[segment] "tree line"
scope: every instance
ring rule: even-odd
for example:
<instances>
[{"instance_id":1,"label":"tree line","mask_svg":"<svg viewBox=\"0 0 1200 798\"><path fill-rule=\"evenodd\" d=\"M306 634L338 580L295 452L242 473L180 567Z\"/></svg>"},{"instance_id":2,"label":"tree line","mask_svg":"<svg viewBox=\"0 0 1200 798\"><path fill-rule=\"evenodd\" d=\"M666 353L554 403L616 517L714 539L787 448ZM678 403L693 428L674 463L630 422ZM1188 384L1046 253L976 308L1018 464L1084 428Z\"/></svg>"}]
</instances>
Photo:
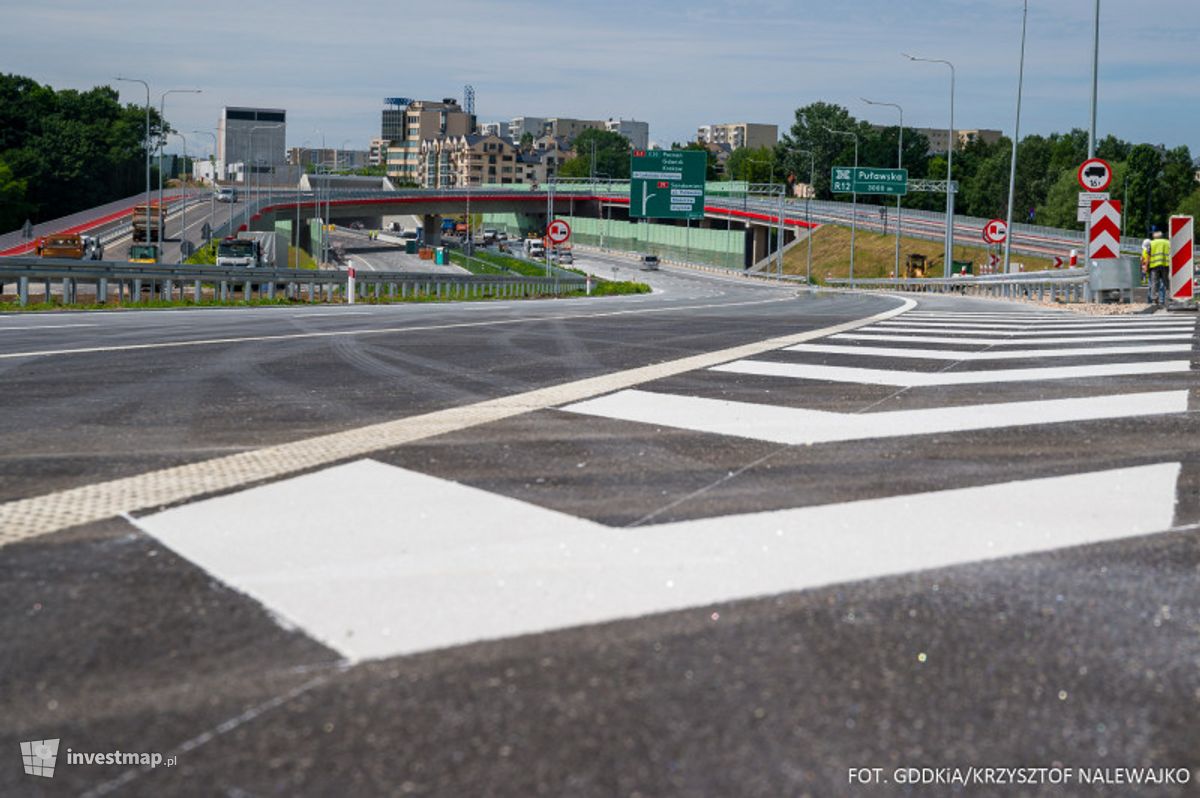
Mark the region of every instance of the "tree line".
<instances>
[{"instance_id":1,"label":"tree line","mask_svg":"<svg viewBox=\"0 0 1200 798\"><path fill-rule=\"evenodd\" d=\"M120 105L118 90L109 86L99 86L87 91L59 90L16 74L0 74L0 232L17 229L28 219L35 223L52 219L138 193L145 186L145 106L138 104ZM164 127L156 111L151 109L151 142L163 133Z\"/></svg>"},{"instance_id":2,"label":"tree line","mask_svg":"<svg viewBox=\"0 0 1200 798\"><path fill-rule=\"evenodd\" d=\"M848 199L848 195L833 195L830 190L830 167L854 163L854 138L831 131L853 132L858 138L860 166L896 167L899 127L876 128L837 105L819 102L795 110L795 121L775 147L731 156L732 173L762 178L764 161L770 161L776 179L808 183L811 167L817 199ZM1148 235L1152 227L1165 231L1167 217L1174 213L1200 216L1200 190L1195 177L1196 169L1187 145L1171 148L1149 143L1133 143L1108 135L1097 142L1096 155L1112 164L1114 177L1108 190L1114 200L1123 200L1126 235ZM1014 221L1067 229L1082 229L1084 225L1076 220L1078 167L1087 157L1088 131L1074 128L1071 132L1024 136L1018 146L1014 196ZM992 145L977 139L954 149L953 176L958 183L956 213L985 218L1004 218L1007 212L1012 140L1004 136ZM911 179L945 180L946 154L930 155L927 137L905 127L903 161ZM904 199L905 206L936 211L945 207L945 194L910 193ZM861 195L858 201L870 203L893 202L891 198Z\"/></svg>"}]
</instances>

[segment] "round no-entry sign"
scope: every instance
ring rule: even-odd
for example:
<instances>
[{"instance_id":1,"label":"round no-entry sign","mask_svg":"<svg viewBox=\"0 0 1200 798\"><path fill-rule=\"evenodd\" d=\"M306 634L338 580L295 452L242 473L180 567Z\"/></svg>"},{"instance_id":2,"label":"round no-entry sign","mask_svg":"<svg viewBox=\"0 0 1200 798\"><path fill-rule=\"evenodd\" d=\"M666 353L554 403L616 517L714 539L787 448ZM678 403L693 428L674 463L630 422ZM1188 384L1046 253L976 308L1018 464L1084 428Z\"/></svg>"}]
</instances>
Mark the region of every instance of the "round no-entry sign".
<instances>
[{"instance_id":1,"label":"round no-entry sign","mask_svg":"<svg viewBox=\"0 0 1200 798\"><path fill-rule=\"evenodd\" d=\"M982 236L985 242L993 244L1001 244L1006 240L1008 233L1008 227L1006 221L1002 219L992 219L985 224L982 231Z\"/></svg>"},{"instance_id":2,"label":"round no-entry sign","mask_svg":"<svg viewBox=\"0 0 1200 798\"><path fill-rule=\"evenodd\" d=\"M571 229L569 225L565 220L557 219L550 223L547 229L547 237L553 244L561 244L566 242L571 237Z\"/></svg>"},{"instance_id":3,"label":"round no-entry sign","mask_svg":"<svg viewBox=\"0 0 1200 798\"><path fill-rule=\"evenodd\" d=\"M1111 166L1101 158L1092 158L1083 162L1078 169L1077 176L1079 184L1085 191L1100 192L1106 190L1111 183L1113 174Z\"/></svg>"}]
</instances>

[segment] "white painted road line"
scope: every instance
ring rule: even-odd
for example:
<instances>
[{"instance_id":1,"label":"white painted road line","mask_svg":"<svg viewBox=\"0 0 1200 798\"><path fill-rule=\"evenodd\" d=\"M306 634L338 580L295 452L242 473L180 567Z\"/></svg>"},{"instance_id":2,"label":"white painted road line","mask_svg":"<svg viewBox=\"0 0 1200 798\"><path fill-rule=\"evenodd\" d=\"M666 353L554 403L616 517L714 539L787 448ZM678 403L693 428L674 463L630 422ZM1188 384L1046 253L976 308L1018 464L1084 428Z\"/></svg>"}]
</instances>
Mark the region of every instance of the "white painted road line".
<instances>
[{"instance_id":1,"label":"white painted road line","mask_svg":"<svg viewBox=\"0 0 1200 798\"><path fill-rule=\"evenodd\" d=\"M842 413L633 390L626 390L559 408L569 412L720 435L796 445L921 435L1079 421L1146 416L1188 412L1188 391L1137 393L1110 396L941 407L913 410L860 413Z\"/></svg>"},{"instance_id":2,"label":"white painted road line","mask_svg":"<svg viewBox=\"0 0 1200 798\"><path fill-rule=\"evenodd\" d=\"M1190 371L1190 360L1157 361L1136 363L1112 363L1076 366L1059 366L1042 368L971 371L944 371L931 373L895 370L886 370L755 360L741 360L712 367L711 371L800 379L905 387L920 387L1076 379L1186 372Z\"/></svg>"},{"instance_id":3,"label":"white painted road line","mask_svg":"<svg viewBox=\"0 0 1200 798\"><path fill-rule=\"evenodd\" d=\"M103 352L163 349L294 340L329 337L375 335L475 327L500 326L630 315L650 314L691 310L755 305L793 301L789 297L739 302L642 308L585 313L570 313L489 320L426 325L416 324L394 327L323 331L146 343L111 346L80 347L54 350L37 350L0 354L0 359L14 359ZM424 307L435 309L441 306L409 306L414 310Z\"/></svg>"},{"instance_id":4,"label":"white painted road line","mask_svg":"<svg viewBox=\"0 0 1200 798\"><path fill-rule=\"evenodd\" d=\"M20 331L24 331L48 329L74 328L83 327L93 327L98 325L90 323L71 323L67 324L30 325L18 326L9 326L0 324L0 332Z\"/></svg>"},{"instance_id":5,"label":"white painted road line","mask_svg":"<svg viewBox=\"0 0 1200 798\"><path fill-rule=\"evenodd\" d=\"M862 329L865 332L882 332L895 333L908 332L922 334L960 335L967 336L985 334L1005 338L1025 336L1025 337L1068 338L1078 336L1117 334L1117 330L1109 328L1087 329L1055 329L1027 328L1016 330L1001 330L991 327L980 330L952 330L932 329L916 326L885 326L877 324ZM1194 329L1190 324L1185 326L1181 325L1173 325L1169 327L1123 327L1117 328L1123 334L1192 334Z\"/></svg>"},{"instance_id":6,"label":"white painted road line","mask_svg":"<svg viewBox=\"0 0 1200 798\"><path fill-rule=\"evenodd\" d=\"M314 437L0 504L0 546L79 525L146 509L168 505L313 468L539 410L562 405L647 382L813 340L902 313L916 304L905 297L896 308L844 323L584 379L428 413L388 420L354 429ZM566 316L573 318L622 315L620 311ZM483 322L448 326L484 326L495 322ZM724 303L714 307L731 307Z\"/></svg>"},{"instance_id":7,"label":"white painted road line","mask_svg":"<svg viewBox=\"0 0 1200 798\"><path fill-rule=\"evenodd\" d=\"M1018 331L1029 330L1047 331L1052 330L1099 330L1140 329L1194 329L1196 323L1188 320L1157 322L1124 322L1116 323L1108 322L1067 324L1055 323L982 323L928 322L904 319L899 321L880 322L877 327L890 327L920 328L924 330L1014 330Z\"/></svg>"},{"instance_id":8,"label":"white painted road line","mask_svg":"<svg viewBox=\"0 0 1200 798\"><path fill-rule=\"evenodd\" d=\"M303 313L296 313L292 314L292 318L337 317L351 315L372 315L367 311L358 311L348 310L346 311L325 312Z\"/></svg>"},{"instance_id":9,"label":"white painted road line","mask_svg":"<svg viewBox=\"0 0 1200 798\"><path fill-rule=\"evenodd\" d=\"M360 461L150 515L135 522L166 546L352 661L382 658L830 585L1163 532L1171 526L1180 464L1167 463L945 491L632 528L612 528L462 485L372 461ZM381 511L380 496L394 497L413 512L398 514Z\"/></svg>"},{"instance_id":10,"label":"white painted road line","mask_svg":"<svg viewBox=\"0 0 1200 798\"><path fill-rule=\"evenodd\" d=\"M965 351L926 349L882 347L853 345L800 344L783 350L796 352L895 358L958 361L1025 359L1087 356L1136 355L1191 352L1193 347L1189 344L1136 345L1132 346L1110 346L1052 349L981 351Z\"/></svg>"},{"instance_id":11,"label":"white painted road line","mask_svg":"<svg viewBox=\"0 0 1200 798\"><path fill-rule=\"evenodd\" d=\"M1004 339L973 337L955 337L939 336L860 333L843 333L830 336L835 339L901 342L932 344L950 344L990 346L1051 345L1058 341L1049 338L1029 337ZM1062 343L1108 343L1182 341L1190 340L1194 337L1192 333L1142 334L1129 335L1101 335L1073 338Z\"/></svg>"}]
</instances>

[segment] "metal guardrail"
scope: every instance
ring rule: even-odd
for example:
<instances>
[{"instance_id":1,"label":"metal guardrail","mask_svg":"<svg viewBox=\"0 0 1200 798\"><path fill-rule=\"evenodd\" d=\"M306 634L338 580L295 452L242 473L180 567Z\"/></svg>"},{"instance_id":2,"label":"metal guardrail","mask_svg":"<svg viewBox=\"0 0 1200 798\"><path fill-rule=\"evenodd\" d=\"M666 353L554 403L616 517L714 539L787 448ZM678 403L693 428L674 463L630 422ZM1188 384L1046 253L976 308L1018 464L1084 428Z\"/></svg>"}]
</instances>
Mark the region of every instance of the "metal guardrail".
<instances>
[{"instance_id":1,"label":"metal guardrail","mask_svg":"<svg viewBox=\"0 0 1200 798\"><path fill-rule=\"evenodd\" d=\"M1026 273L943 278L884 278L866 279L828 278L825 282L829 285L859 289L881 289L928 293L950 293L1003 298L1019 298L1071 302L1089 302L1092 298L1089 275L1084 268Z\"/></svg>"},{"instance_id":2,"label":"metal guardrail","mask_svg":"<svg viewBox=\"0 0 1200 798\"><path fill-rule=\"evenodd\" d=\"M201 302L209 291L213 300L233 301L239 292L243 301L258 297L272 299L281 294L296 301L329 302L345 301L349 275L342 271L219 267L198 265L142 265L119 262L14 257L0 260L0 294L8 284L16 283L18 304L28 305L32 286L41 283L48 299L54 282L60 283L64 304L77 302L79 284L94 285L97 302L103 304L115 297L118 302L138 301L147 290L151 299L184 300L190 284L193 302ZM577 275L540 278L518 276L368 271L356 273L356 294L365 299L412 299L518 298L539 295L558 295L584 289L585 278Z\"/></svg>"}]
</instances>

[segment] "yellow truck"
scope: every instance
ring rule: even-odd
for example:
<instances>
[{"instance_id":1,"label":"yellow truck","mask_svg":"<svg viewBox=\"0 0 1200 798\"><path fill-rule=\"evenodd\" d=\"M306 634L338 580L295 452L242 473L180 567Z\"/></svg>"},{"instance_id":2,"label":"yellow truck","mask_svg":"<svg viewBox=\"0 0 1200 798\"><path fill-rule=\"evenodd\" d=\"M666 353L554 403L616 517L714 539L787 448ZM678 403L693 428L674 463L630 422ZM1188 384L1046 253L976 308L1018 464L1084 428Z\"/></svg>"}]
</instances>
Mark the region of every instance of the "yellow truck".
<instances>
[{"instance_id":1,"label":"yellow truck","mask_svg":"<svg viewBox=\"0 0 1200 798\"><path fill-rule=\"evenodd\" d=\"M37 252L40 257L50 258L82 259L84 255L84 245L83 238L77 234L54 234L45 237L38 242Z\"/></svg>"}]
</instances>

